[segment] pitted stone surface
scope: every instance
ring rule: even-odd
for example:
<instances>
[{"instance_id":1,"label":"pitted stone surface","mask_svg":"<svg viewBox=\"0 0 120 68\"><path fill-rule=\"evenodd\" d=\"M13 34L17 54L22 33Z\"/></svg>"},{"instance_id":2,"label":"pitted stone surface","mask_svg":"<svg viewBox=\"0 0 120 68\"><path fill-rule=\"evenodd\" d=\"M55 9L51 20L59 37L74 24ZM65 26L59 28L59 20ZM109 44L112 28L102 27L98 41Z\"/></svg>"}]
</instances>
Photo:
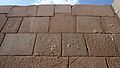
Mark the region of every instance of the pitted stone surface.
<instances>
[{"instance_id":1,"label":"pitted stone surface","mask_svg":"<svg viewBox=\"0 0 120 68\"><path fill-rule=\"evenodd\" d=\"M35 34L7 34L5 37L5 38L0 48L0 55L32 55L32 52L34 44L35 38Z\"/></svg>"},{"instance_id":2,"label":"pitted stone surface","mask_svg":"<svg viewBox=\"0 0 120 68\"><path fill-rule=\"evenodd\" d=\"M103 57L72 57L71 59L70 57L69 64L70 65L69 68L107 68L106 61L105 63L105 58Z\"/></svg>"},{"instance_id":3,"label":"pitted stone surface","mask_svg":"<svg viewBox=\"0 0 120 68\"><path fill-rule=\"evenodd\" d=\"M62 51L63 49L62 54L64 56L86 56L87 54L87 49L85 43L84 38L82 34L63 34L62 37Z\"/></svg>"},{"instance_id":4,"label":"pitted stone surface","mask_svg":"<svg viewBox=\"0 0 120 68\"><path fill-rule=\"evenodd\" d=\"M38 55L44 55L48 56L52 55L59 56L61 55L61 35L59 34L38 34L36 43L35 47L34 51L35 49L34 54L38 53Z\"/></svg>"},{"instance_id":5,"label":"pitted stone surface","mask_svg":"<svg viewBox=\"0 0 120 68\"><path fill-rule=\"evenodd\" d=\"M116 47L113 36L109 34L85 34L85 37L88 49L90 55L93 56L119 56L117 54Z\"/></svg>"},{"instance_id":6,"label":"pitted stone surface","mask_svg":"<svg viewBox=\"0 0 120 68\"><path fill-rule=\"evenodd\" d=\"M19 31L21 33L35 32L48 32L49 22L49 17L27 17L29 18L24 18Z\"/></svg>"}]
</instances>

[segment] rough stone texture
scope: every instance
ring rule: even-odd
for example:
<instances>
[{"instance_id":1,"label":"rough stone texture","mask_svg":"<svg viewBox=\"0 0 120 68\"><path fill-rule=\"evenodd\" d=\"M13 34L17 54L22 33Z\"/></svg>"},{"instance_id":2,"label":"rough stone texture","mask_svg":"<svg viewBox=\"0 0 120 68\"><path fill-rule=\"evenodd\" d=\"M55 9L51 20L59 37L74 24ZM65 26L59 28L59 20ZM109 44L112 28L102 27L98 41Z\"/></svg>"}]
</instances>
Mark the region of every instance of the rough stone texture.
<instances>
[{"instance_id":1,"label":"rough stone texture","mask_svg":"<svg viewBox=\"0 0 120 68\"><path fill-rule=\"evenodd\" d=\"M8 19L2 31L4 33L11 32L15 32L15 34L18 30L20 26L22 19L23 18L8 18Z\"/></svg>"},{"instance_id":2,"label":"rough stone texture","mask_svg":"<svg viewBox=\"0 0 120 68\"><path fill-rule=\"evenodd\" d=\"M4 68L4 64L6 59L7 59L7 56L0 56L0 68Z\"/></svg>"},{"instance_id":3,"label":"rough stone texture","mask_svg":"<svg viewBox=\"0 0 120 68\"><path fill-rule=\"evenodd\" d=\"M4 34L0 34L0 47L1 45L5 35Z\"/></svg>"},{"instance_id":4,"label":"rough stone texture","mask_svg":"<svg viewBox=\"0 0 120 68\"><path fill-rule=\"evenodd\" d=\"M64 13L62 14L57 14L53 17L51 17L50 28L50 32L75 32L75 17L70 15L71 14Z\"/></svg>"},{"instance_id":5,"label":"rough stone texture","mask_svg":"<svg viewBox=\"0 0 120 68\"><path fill-rule=\"evenodd\" d=\"M64 56L86 56L87 55L87 51L85 43L84 38L82 34L63 34L62 37L62 51L63 49L62 54Z\"/></svg>"},{"instance_id":6,"label":"rough stone texture","mask_svg":"<svg viewBox=\"0 0 120 68\"><path fill-rule=\"evenodd\" d=\"M85 34L86 41L89 53L91 56L118 56L116 50L116 48L114 40L112 35L108 34Z\"/></svg>"},{"instance_id":7,"label":"rough stone texture","mask_svg":"<svg viewBox=\"0 0 120 68\"><path fill-rule=\"evenodd\" d=\"M120 33L120 19L116 16L114 17L103 17L102 20L103 27L106 33Z\"/></svg>"},{"instance_id":8,"label":"rough stone texture","mask_svg":"<svg viewBox=\"0 0 120 68\"><path fill-rule=\"evenodd\" d=\"M112 58L107 58L107 61L109 68L120 68L120 57L110 57Z\"/></svg>"},{"instance_id":9,"label":"rough stone texture","mask_svg":"<svg viewBox=\"0 0 120 68\"><path fill-rule=\"evenodd\" d=\"M68 59L64 57L59 58L55 57L39 57L27 56L29 57L22 56L20 57L16 56L18 57L14 56L15 57L11 56L9 57L8 57L4 65L4 68L67 68L68 62L67 64L68 60Z\"/></svg>"},{"instance_id":10,"label":"rough stone texture","mask_svg":"<svg viewBox=\"0 0 120 68\"><path fill-rule=\"evenodd\" d=\"M77 58L73 57L71 58L70 59L69 63L70 67L68 68L107 68L106 61L105 63L105 58L100 57L102 58L99 57L83 57Z\"/></svg>"},{"instance_id":11,"label":"rough stone texture","mask_svg":"<svg viewBox=\"0 0 120 68\"><path fill-rule=\"evenodd\" d=\"M84 15L97 16L114 16L114 13L111 7L112 6L105 6L91 5L75 5L74 7L73 5L72 11L72 15Z\"/></svg>"},{"instance_id":12,"label":"rough stone texture","mask_svg":"<svg viewBox=\"0 0 120 68\"><path fill-rule=\"evenodd\" d=\"M54 16L54 5L39 5L38 7L36 16Z\"/></svg>"},{"instance_id":13,"label":"rough stone texture","mask_svg":"<svg viewBox=\"0 0 120 68\"><path fill-rule=\"evenodd\" d=\"M116 45L118 49L119 54L120 56L120 34L115 34L114 37L116 44Z\"/></svg>"},{"instance_id":14,"label":"rough stone texture","mask_svg":"<svg viewBox=\"0 0 120 68\"><path fill-rule=\"evenodd\" d=\"M13 16L17 17L15 16L35 16L36 11L37 7L38 6L15 6L17 7L13 7L8 15L9 17Z\"/></svg>"},{"instance_id":15,"label":"rough stone texture","mask_svg":"<svg viewBox=\"0 0 120 68\"><path fill-rule=\"evenodd\" d=\"M118 15L120 19L120 11L118 14Z\"/></svg>"},{"instance_id":16,"label":"rough stone texture","mask_svg":"<svg viewBox=\"0 0 120 68\"><path fill-rule=\"evenodd\" d=\"M71 13L71 5L55 5L55 13Z\"/></svg>"},{"instance_id":17,"label":"rough stone texture","mask_svg":"<svg viewBox=\"0 0 120 68\"><path fill-rule=\"evenodd\" d=\"M120 9L120 3L119 5L120 1L120 0L113 0L113 4L112 5L116 13L118 13L118 12Z\"/></svg>"},{"instance_id":18,"label":"rough stone texture","mask_svg":"<svg viewBox=\"0 0 120 68\"><path fill-rule=\"evenodd\" d=\"M8 13L12 7L13 6L0 6L0 13Z\"/></svg>"},{"instance_id":19,"label":"rough stone texture","mask_svg":"<svg viewBox=\"0 0 120 68\"><path fill-rule=\"evenodd\" d=\"M48 32L49 22L49 17L26 17L28 18L24 18L20 28L19 32L23 33L26 32Z\"/></svg>"},{"instance_id":20,"label":"rough stone texture","mask_svg":"<svg viewBox=\"0 0 120 68\"><path fill-rule=\"evenodd\" d=\"M5 37L5 38L0 48L0 55L31 55L32 53L33 48L35 39L35 34L7 34Z\"/></svg>"},{"instance_id":21,"label":"rough stone texture","mask_svg":"<svg viewBox=\"0 0 120 68\"><path fill-rule=\"evenodd\" d=\"M96 33L103 32L101 21L102 20L98 17L90 17L78 16L77 19L77 32L86 33Z\"/></svg>"},{"instance_id":22,"label":"rough stone texture","mask_svg":"<svg viewBox=\"0 0 120 68\"><path fill-rule=\"evenodd\" d=\"M61 38L60 34L38 34L36 43L34 51L34 54L43 55L49 55L47 56L52 55L60 56L61 54Z\"/></svg>"},{"instance_id":23,"label":"rough stone texture","mask_svg":"<svg viewBox=\"0 0 120 68\"><path fill-rule=\"evenodd\" d=\"M0 31L1 31L7 19L6 16L6 14L0 14Z\"/></svg>"}]
</instances>

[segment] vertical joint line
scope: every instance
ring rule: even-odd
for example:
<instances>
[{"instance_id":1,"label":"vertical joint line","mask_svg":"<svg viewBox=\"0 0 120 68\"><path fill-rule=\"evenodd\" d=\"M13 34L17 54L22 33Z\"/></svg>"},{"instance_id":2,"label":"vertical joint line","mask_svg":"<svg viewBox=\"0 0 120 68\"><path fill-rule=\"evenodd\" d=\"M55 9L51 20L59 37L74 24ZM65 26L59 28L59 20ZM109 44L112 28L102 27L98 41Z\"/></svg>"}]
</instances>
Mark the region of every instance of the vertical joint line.
<instances>
[{"instance_id":1,"label":"vertical joint line","mask_svg":"<svg viewBox=\"0 0 120 68\"><path fill-rule=\"evenodd\" d=\"M83 36L85 43L86 48L87 52L88 57L89 56L89 52L87 44L84 33Z\"/></svg>"},{"instance_id":2,"label":"vertical joint line","mask_svg":"<svg viewBox=\"0 0 120 68\"><path fill-rule=\"evenodd\" d=\"M37 36L39 34L36 34L35 37L34 44L32 52L32 56L34 54L35 44L36 46Z\"/></svg>"},{"instance_id":3,"label":"vertical joint line","mask_svg":"<svg viewBox=\"0 0 120 68\"><path fill-rule=\"evenodd\" d=\"M17 33L18 33L20 29L24 18L23 17L18 28Z\"/></svg>"}]
</instances>

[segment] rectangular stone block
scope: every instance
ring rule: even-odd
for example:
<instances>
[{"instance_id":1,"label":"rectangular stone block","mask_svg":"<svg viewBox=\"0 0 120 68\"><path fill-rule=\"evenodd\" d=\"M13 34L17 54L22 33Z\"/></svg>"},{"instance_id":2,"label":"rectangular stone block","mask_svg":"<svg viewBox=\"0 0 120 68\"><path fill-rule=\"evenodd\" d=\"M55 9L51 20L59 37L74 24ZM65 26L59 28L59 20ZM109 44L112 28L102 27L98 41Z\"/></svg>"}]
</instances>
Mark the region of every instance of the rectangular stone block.
<instances>
[{"instance_id":1,"label":"rectangular stone block","mask_svg":"<svg viewBox=\"0 0 120 68\"><path fill-rule=\"evenodd\" d=\"M13 7L11 6L0 6L0 13L7 13L11 11L9 10Z\"/></svg>"},{"instance_id":2,"label":"rectangular stone block","mask_svg":"<svg viewBox=\"0 0 120 68\"><path fill-rule=\"evenodd\" d=\"M7 34L5 37L5 38L0 48L0 55L32 55L33 48L35 39L35 36L37 35L33 34Z\"/></svg>"},{"instance_id":3,"label":"rectangular stone block","mask_svg":"<svg viewBox=\"0 0 120 68\"><path fill-rule=\"evenodd\" d=\"M16 33L17 33L18 30L22 21L22 18L8 18L8 19L2 31L2 33L13 33L11 32Z\"/></svg>"},{"instance_id":4,"label":"rectangular stone block","mask_svg":"<svg viewBox=\"0 0 120 68\"><path fill-rule=\"evenodd\" d=\"M14 17L22 16L20 17L27 16L35 16L36 12L37 6L16 6L15 8L14 6L8 14L9 18L10 17L16 16Z\"/></svg>"},{"instance_id":5,"label":"rectangular stone block","mask_svg":"<svg viewBox=\"0 0 120 68\"><path fill-rule=\"evenodd\" d=\"M61 54L61 35L59 34L38 34L36 43L34 51L34 55L38 55L47 56L60 56Z\"/></svg>"},{"instance_id":6,"label":"rectangular stone block","mask_svg":"<svg viewBox=\"0 0 120 68\"><path fill-rule=\"evenodd\" d=\"M87 48L86 47L84 38L82 34L63 34L62 37L62 55L65 56L86 56L87 54Z\"/></svg>"},{"instance_id":7,"label":"rectangular stone block","mask_svg":"<svg viewBox=\"0 0 120 68\"><path fill-rule=\"evenodd\" d=\"M110 57L112 58L107 58L107 61L109 68L120 68L120 57Z\"/></svg>"},{"instance_id":8,"label":"rectangular stone block","mask_svg":"<svg viewBox=\"0 0 120 68\"><path fill-rule=\"evenodd\" d=\"M71 13L71 5L67 5L63 4L65 5L55 5L55 13Z\"/></svg>"},{"instance_id":9,"label":"rectangular stone block","mask_svg":"<svg viewBox=\"0 0 120 68\"><path fill-rule=\"evenodd\" d=\"M99 33L103 32L102 24L101 21L100 17L90 17L78 16L77 19L77 26L76 24L77 28L77 32L84 33Z\"/></svg>"},{"instance_id":10,"label":"rectangular stone block","mask_svg":"<svg viewBox=\"0 0 120 68\"><path fill-rule=\"evenodd\" d=\"M102 22L105 33L120 33L120 19L116 16L114 17L103 17Z\"/></svg>"},{"instance_id":11,"label":"rectangular stone block","mask_svg":"<svg viewBox=\"0 0 120 68\"><path fill-rule=\"evenodd\" d=\"M4 64L4 68L67 68L68 64L68 58L64 57L56 58L58 57L41 57L27 56L9 56L5 62Z\"/></svg>"},{"instance_id":12,"label":"rectangular stone block","mask_svg":"<svg viewBox=\"0 0 120 68\"><path fill-rule=\"evenodd\" d=\"M69 14L70 13L66 14L68 13L65 13L61 14L57 14L53 17L51 17L50 26L50 32L75 32L75 17Z\"/></svg>"},{"instance_id":13,"label":"rectangular stone block","mask_svg":"<svg viewBox=\"0 0 120 68\"><path fill-rule=\"evenodd\" d=\"M2 30L3 26L4 26L7 19L6 14L0 14L0 32Z\"/></svg>"},{"instance_id":14,"label":"rectangular stone block","mask_svg":"<svg viewBox=\"0 0 120 68\"><path fill-rule=\"evenodd\" d=\"M24 18L19 31L21 33L34 32L48 32L49 22L49 17L28 17Z\"/></svg>"},{"instance_id":15,"label":"rectangular stone block","mask_svg":"<svg viewBox=\"0 0 120 68\"><path fill-rule=\"evenodd\" d=\"M113 6L115 12L116 12L117 14L120 9L120 0L113 0L112 6Z\"/></svg>"},{"instance_id":16,"label":"rectangular stone block","mask_svg":"<svg viewBox=\"0 0 120 68\"><path fill-rule=\"evenodd\" d=\"M113 36L109 34L85 34L85 37L88 49L90 57L91 56L118 56L116 48L116 44L115 44Z\"/></svg>"},{"instance_id":17,"label":"rectangular stone block","mask_svg":"<svg viewBox=\"0 0 120 68\"><path fill-rule=\"evenodd\" d=\"M69 68L107 68L107 67L106 63L105 58L101 57L78 57L80 58L76 57L72 57L71 59L70 57L69 64L70 65Z\"/></svg>"},{"instance_id":18,"label":"rectangular stone block","mask_svg":"<svg viewBox=\"0 0 120 68\"><path fill-rule=\"evenodd\" d=\"M113 11L111 6L106 6L108 5L104 6L99 5L101 6L97 5L74 5L72 9L72 15L81 15L94 16L114 16L114 11Z\"/></svg>"},{"instance_id":19,"label":"rectangular stone block","mask_svg":"<svg viewBox=\"0 0 120 68\"><path fill-rule=\"evenodd\" d=\"M39 5L38 7L36 16L54 16L54 5Z\"/></svg>"}]
</instances>

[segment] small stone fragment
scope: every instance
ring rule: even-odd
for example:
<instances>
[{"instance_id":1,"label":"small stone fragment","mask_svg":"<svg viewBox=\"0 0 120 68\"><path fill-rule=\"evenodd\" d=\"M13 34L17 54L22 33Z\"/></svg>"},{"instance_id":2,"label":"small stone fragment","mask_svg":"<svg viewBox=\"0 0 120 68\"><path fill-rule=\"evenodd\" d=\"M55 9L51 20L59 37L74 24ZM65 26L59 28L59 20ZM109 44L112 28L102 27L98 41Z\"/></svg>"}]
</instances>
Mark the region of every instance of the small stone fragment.
<instances>
[{"instance_id":1,"label":"small stone fragment","mask_svg":"<svg viewBox=\"0 0 120 68\"><path fill-rule=\"evenodd\" d=\"M34 56L38 56L39 54L40 53L35 53Z\"/></svg>"},{"instance_id":2,"label":"small stone fragment","mask_svg":"<svg viewBox=\"0 0 120 68\"><path fill-rule=\"evenodd\" d=\"M70 44L68 44L67 47L70 47Z\"/></svg>"},{"instance_id":3,"label":"small stone fragment","mask_svg":"<svg viewBox=\"0 0 120 68\"><path fill-rule=\"evenodd\" d=\"M114 24L110 24L110 27L114 26Z\"/></svg>"},{"instance_id":4,"label":"small stone fragment","mask_svg":"<svg viewBox=\"0 0 120 68\"><path fill-rule=\"evenodd\" d=\"M94 33L100 33L98 31L94 29L93 32Z\"/></svg>"}]
</instances>

